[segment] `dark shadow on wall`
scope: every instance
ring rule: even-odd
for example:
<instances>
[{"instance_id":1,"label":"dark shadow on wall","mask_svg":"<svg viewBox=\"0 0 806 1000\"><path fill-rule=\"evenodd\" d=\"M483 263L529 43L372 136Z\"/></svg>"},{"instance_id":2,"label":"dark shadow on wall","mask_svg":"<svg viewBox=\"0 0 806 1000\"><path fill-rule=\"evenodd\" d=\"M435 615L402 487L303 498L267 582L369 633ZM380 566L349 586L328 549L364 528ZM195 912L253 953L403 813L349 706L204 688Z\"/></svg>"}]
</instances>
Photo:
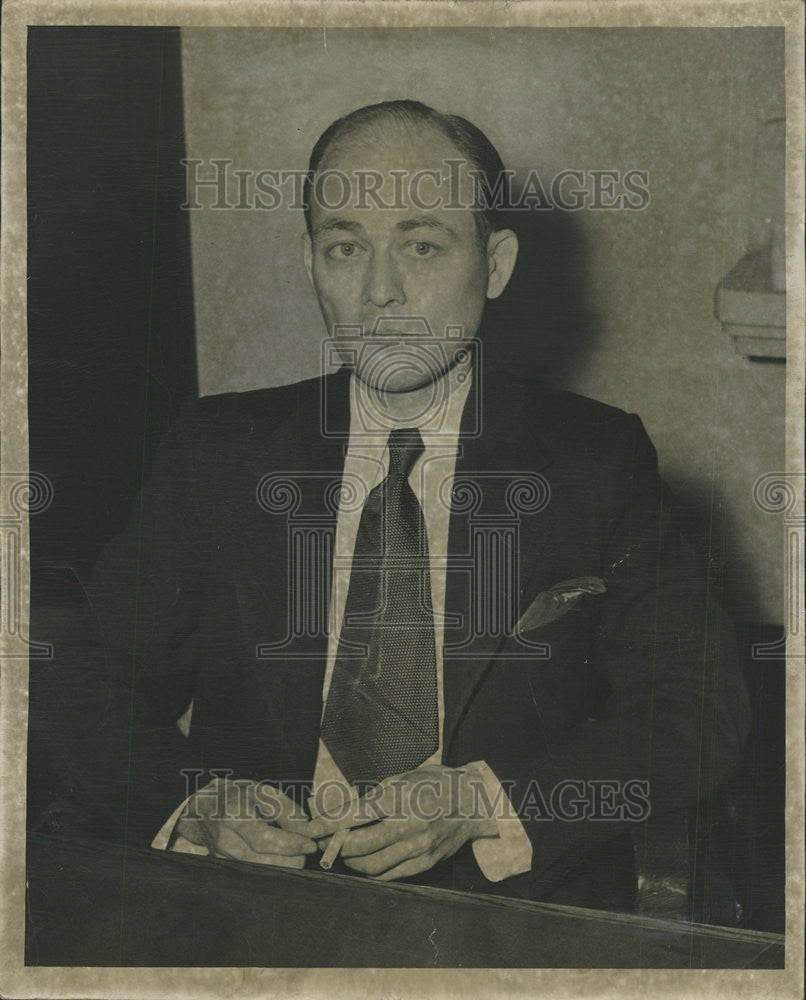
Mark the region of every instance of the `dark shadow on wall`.
<instances>
[{"instance_id":1,"label":"dark shadow on wall","mask_svg":"<svg viewBox=\"0 0 806 1000\"><path fill-rule=\"evenodd\" d=\"M30 468L50 478L54 502L31 520L33 606L63 604L76 577L90 568L103 544L121 529L155 449L184 398L197 392L188 213L179 209L184 199L184 139L179 28L31 27L28 36L28 312Z\"/></svg>"},{"instance_id":2,"label":"dark shadow on wall","mask_svg":"<svg viewBox=\"0 0 806 1000\"><path fill-rule=\"evenodd\" d=\"M599 328L589 300L589 258L582 229L573 213L555 209L513 212L506 219L506 225L517 233L519 244L518 260L508 287L502 296L487 303L480 333L486 356L502 367L523 377L532 377L554 384L561 384L576 362L593 349Z\"/></svg>"}]
</instances>

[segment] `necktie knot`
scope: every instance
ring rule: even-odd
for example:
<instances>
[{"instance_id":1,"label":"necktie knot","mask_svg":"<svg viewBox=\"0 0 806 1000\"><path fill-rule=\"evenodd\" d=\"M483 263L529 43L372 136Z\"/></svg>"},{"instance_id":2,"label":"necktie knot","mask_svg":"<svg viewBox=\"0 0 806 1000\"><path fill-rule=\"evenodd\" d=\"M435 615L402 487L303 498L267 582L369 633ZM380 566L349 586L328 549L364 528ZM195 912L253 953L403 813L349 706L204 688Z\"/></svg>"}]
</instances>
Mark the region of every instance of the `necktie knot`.
<instances>
[{"instance_id":1,"label":"necktie knot","mask_svg":"<svg viewBox=\"0 0 806 1000\"><path fill-rule=\"evenodd\" d=\"M415 428L403 428L391 431L388 441L389 455L389 473L407 478L416 462L425 449L419 430Z\"/></svg>"}]
</instances>

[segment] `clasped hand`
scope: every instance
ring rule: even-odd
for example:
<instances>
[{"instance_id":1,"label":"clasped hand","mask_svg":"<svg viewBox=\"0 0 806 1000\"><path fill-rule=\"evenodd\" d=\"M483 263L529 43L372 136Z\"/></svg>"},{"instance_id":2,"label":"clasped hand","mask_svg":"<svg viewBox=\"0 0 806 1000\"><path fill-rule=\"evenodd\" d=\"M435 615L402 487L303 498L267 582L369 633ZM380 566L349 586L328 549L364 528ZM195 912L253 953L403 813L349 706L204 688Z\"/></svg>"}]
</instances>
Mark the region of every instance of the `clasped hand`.
<instances>
[{"instance_id":1,"label":"clasped hand","mask_svg":"<svg viewBox=\"0 0 806 1000\"><path fill-rule=\"evenodd\" d=\"M362 799L356 801L348 815L312 819L304 831L324 849L335 831L350 829L340 851L346 866L358 872L384 881L420 874L454 853L469 840L497 835L498 829L485 796L478 793L484 788L480 775L471 768L454 769L439 765L427 765L384 781Z\"/></svg>"},{"instance_id":2,"label":"clasped hand","mask_svg":"<svg viewBox=\"0 0 806 1000\"><path fill-rule=\"evenodd\" d=\"M245 780L215 779L188 800L175 829L177 836L207 849L209 856L302 869L306 855L316 853L319 847L306 831L309 820L303 808L283 793L268 784ZM171 849L181 851L181 843Z\"/></svg>"},{"instance_id":3,"label":"clasped hand","mask_svg":"<svg viewBox=\"0 0 806 1000\"><path fill-rule=\"evenodd\" d=\"M469 840L497 835L497 825L484 794L481 776L471 767L455 769L439 765L428 765L385 780L364 797L353 801L348 808L308 819L302 807L274 787L252 781L215 780L189 800L175 832L196 845L206 846L210 856L297 868L305 867L305 856L325 849L334 832L349 830L340 852L346 866L357 872L386 881L420 874L454 853Z\"/></svg>"}]
</instances>

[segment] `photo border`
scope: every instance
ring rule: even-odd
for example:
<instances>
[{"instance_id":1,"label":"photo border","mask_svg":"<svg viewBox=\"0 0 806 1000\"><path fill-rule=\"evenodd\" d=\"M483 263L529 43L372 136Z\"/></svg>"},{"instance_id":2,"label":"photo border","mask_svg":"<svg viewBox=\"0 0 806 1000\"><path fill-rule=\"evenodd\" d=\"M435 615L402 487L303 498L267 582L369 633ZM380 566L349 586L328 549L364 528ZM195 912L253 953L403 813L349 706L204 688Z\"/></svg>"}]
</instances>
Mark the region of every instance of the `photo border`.
<instances>
[{"instance_id":1,"label":"photo border","mask_svg":"<svg viewBox=\"0 0 806 1000\"><path fill-rule=\"evenodd\" d=\"M2 594L9 600L8 533L15 532L21 555L19 618L0 632L0 968L0 995L19 997L307 997L365 996L385 1000L421 997L520 996L644 998L652 996L802 997L804 938L804 618L796 603L804 593L804 327L804 5L799 2L721 2L596 2L592 0L521 0L491 3L486 0L335 0L188 2L184 0L83 0L7 0L2 9L2 129L0 305L3 326L0 359L0 533L3 537ZM565 970L389 969L79 968L25 967L23 957L25 926L25 812L28 663L19 646L29 627L30 571L27 515L11 487L28 476L26 296L27 247L26 164L26 30L28 25L79 25L320 27L324 33L334 27L695 27L781 26L785 28L786 73L786 240L787 284L786 469L777 472L790 497L781 528L796 540L788 549L786 688L786 968L782 970Z\"/></svg>"}]
</instances>

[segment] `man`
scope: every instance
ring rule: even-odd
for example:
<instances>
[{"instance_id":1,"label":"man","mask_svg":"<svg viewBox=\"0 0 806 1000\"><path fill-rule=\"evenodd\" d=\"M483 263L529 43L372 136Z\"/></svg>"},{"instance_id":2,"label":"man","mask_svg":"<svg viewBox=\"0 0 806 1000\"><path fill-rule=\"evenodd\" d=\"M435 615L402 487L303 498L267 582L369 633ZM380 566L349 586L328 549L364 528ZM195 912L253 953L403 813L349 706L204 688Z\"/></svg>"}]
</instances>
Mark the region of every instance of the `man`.
<instances>
[{"instance_id":1,"label":"man","mask_svg":"<svg viewBox=\"0 0 806 1000\"><path fill-rule=\"evenodd\" d=\"M362 108L331 125L312 151L303 255L327 328L326 356L344 363L337 373L282 388L202 399L188 406L164 445L126 533L106 548L89 586L87 620L58 654L53 676L68 729L64 745L72 785L93 835L256 862L304 867L340 851L335 871L592 906L629 906L629 830L643 818L686 809L723 779L735 763L750 720L728 626L708 598L706 572L678 531L652 446L636 416L496 371L478 337L485 301L503 294L517 260L517 235L505 226L494 198L504 166L490 142L470 123L409 100Z\"/></svg>"}]
</instances>

